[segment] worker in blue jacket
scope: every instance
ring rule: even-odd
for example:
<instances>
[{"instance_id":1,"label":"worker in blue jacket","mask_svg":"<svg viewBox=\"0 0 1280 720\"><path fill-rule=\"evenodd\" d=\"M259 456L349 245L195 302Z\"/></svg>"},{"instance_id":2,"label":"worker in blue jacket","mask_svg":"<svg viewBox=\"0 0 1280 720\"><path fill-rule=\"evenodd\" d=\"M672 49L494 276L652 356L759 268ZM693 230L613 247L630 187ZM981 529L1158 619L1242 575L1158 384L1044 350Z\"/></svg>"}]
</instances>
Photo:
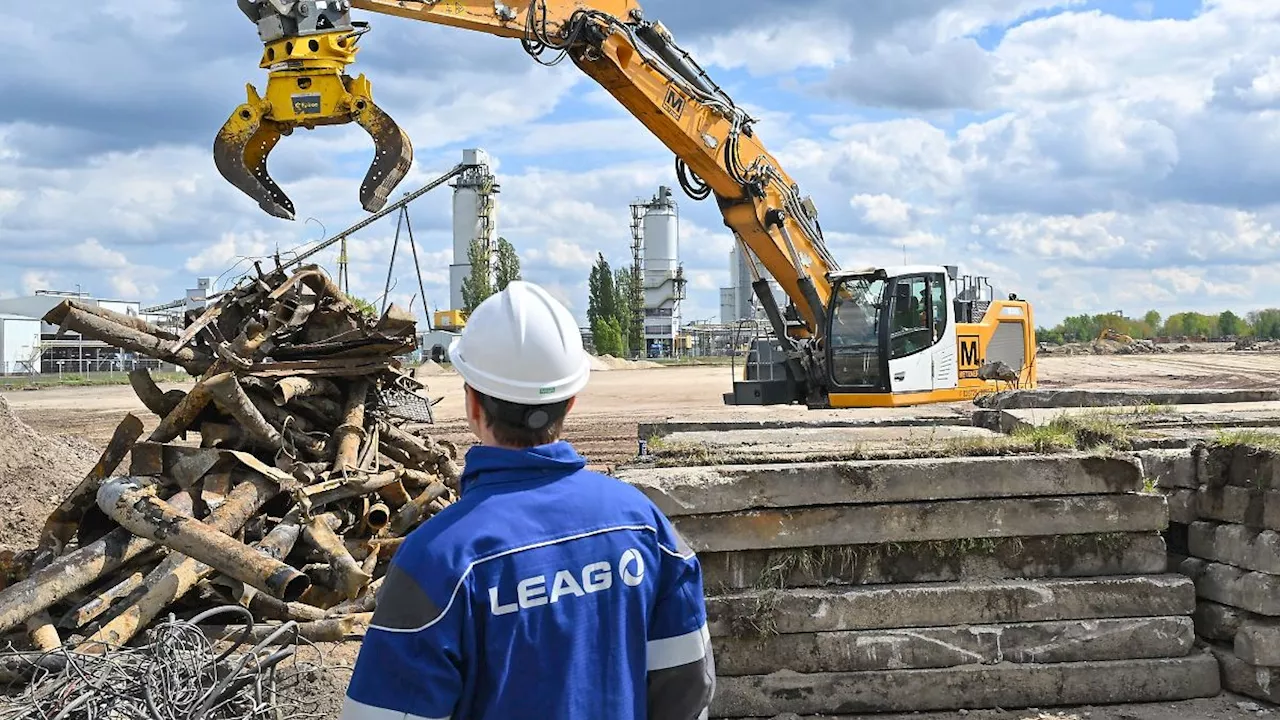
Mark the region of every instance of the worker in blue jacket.
<instances>
[{"instance_id":1,"label":"worker in blue jacket","mask_svg":"<svg viewBox=\"0 0 1280 720\"><path fill-rule=\"evenodd\" d=\"M450 350L450 360L465 381L466 418L480 443L467 451L458 501L409 534L390 565L347 692L341 720L694 720L706 718L716 683L699 564L693 552L649 498L623 482L585 469L585 461L560 435L565 416L589 378L590 364L576 323L568 310L537 285L516 281L478 306Z\"/></svg>"}]
</instances>

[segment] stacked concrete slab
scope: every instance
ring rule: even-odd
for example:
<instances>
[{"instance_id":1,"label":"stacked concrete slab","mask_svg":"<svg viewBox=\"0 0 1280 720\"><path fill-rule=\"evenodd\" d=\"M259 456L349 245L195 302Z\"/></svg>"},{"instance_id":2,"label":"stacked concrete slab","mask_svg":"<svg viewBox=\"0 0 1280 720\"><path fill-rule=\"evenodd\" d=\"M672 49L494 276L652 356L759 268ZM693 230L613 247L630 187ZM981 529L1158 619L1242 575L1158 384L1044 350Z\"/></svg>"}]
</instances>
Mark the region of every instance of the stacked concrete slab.
<instances>
[{"instance_id":1,"label":"stacked concrete slab","mask_svg":"<svg viewBox=\"0 0 1280 720\"><path fill-rule=\"evenodd\" d=\"M1171 498L1179 495L1185 508L1185 549L1169 546L1180 571L1194 580L1198 601L1195 616L1197 634L1209 642L1220 663L1224 688L1235 692L1271 702L1280 702L1280 457L1273 452L1243 445L1206 445L1188 451L1163 453L1165 458L1177 458L1174 464L1162 465L1168 473L1158 481Z\"/></svg>"},{"instance_id":2,"label":"stacked concrete slab","mask_svg":"<svg viewBox=\"0 0 1280 720\"><path fill-rule=\"evenodd\" d=\"M616 473L654 499L699 554L703 568L719 679L713 718L771 717L783 713L826 715L870 712L1033 707L1208 697L1221 690L1215 658L1193 649L1194 584L1185 576L1169 572L1164 538L1169 513L1163 495L1142 492L1143 475L1133 459L1071 455L763 463L698 467L630 467Z\"/></svg>"}]
</instances>

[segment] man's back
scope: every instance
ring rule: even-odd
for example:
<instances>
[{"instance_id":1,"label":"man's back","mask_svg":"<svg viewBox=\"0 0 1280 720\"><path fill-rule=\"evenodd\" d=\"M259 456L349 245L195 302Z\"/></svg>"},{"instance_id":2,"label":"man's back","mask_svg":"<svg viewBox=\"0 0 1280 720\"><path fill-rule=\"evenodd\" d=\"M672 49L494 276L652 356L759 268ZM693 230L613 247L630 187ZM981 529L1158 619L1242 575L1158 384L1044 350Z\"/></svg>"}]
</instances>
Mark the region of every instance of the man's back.
<instances>
[{"instance_id":1,"label":"man's back","mask_svg":"<svg viewBox=\"0 0 1280 720\"><path fill-rule=\"evenodd\" d=\"M661 513L638 491L614 479L583 470L584 461L564 442L524 451L476 447L468 455L461 500L412 534L394 559L349 692L348 717L388 717L386 710L427 718L667 718L693 720L706 708L714 683L698 562Z\"/></svg>"}]
</instances>

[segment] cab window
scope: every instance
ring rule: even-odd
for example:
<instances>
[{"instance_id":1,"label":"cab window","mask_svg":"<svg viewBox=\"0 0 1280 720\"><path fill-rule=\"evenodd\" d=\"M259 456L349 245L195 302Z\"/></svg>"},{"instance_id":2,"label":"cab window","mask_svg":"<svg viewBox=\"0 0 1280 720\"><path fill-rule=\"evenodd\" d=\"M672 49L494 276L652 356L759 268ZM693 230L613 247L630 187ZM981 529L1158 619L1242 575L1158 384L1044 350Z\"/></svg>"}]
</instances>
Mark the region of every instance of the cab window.
<instances>
[{"instance_id":1,"label":"cab window","mask_svg":"<svg viewBox=\"0 0 1280 720\"><path fill-rule=\"evenodd\" d=\"M890 357L895 359L911 355L932 345L935 339L930 320L931 316L931 298L924 276L898 278L896 281L890 299Z\"/></svg>"},{"instance_id":2,"label":"cab window","mask_svg":"<svg viewBox=\"0 0 1280 720\"><path fill-rule=\"evenodd\" d=\"M945 281L942 275L933 275L929 280L933 329L933 339L935 343L941 340L944 334L948 318L947 311L948 305L945 295Z\"/></svg>"}]
</instances>

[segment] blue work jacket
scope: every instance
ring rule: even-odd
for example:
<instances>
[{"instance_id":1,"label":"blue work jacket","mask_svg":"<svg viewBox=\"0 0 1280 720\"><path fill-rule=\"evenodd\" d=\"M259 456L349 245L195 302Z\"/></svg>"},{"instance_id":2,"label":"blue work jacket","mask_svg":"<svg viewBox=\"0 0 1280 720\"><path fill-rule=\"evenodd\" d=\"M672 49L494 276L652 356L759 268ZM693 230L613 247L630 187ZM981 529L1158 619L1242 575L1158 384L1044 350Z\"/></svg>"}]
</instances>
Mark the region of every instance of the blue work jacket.
<instances>
[{"instance_id":1,"label":"blue work jacket","mask_svg":"<svg viewBox=\"0 0 1280 720\"><path fill-rule=\"evenodd\" d=\"M467 453L459 500L409 534L391 562L350 682L341 720L692 720L706 718L715 683L699 562L662 513L642 492L618 480L585 469L586 461L565 441L523 450L474 445Z\"/></svg>"}]
</instances>

